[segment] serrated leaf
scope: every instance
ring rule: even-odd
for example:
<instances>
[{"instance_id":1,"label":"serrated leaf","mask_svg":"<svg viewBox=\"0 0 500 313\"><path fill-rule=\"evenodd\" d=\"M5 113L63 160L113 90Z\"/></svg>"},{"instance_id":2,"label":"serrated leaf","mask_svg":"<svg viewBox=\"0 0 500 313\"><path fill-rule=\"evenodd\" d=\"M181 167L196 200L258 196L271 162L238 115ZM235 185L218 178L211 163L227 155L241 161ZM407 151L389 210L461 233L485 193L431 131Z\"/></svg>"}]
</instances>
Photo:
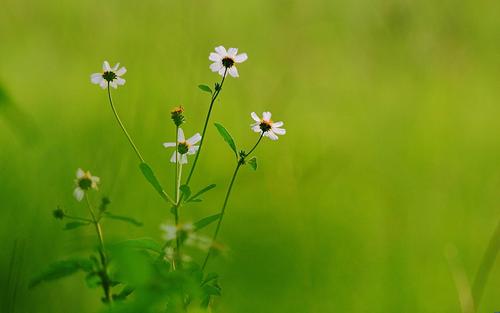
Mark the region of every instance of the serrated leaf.
<instances>
[{"instance_id":1,"label":"serrated leaf","mask_svg":"<svg viewBox=\"0 0 500 313\"><path fill-rule=\"evenodd\" d=\"M51 264L47 269L32 279L29 284L29 287L32 288L43 282L54 280L66 277L72 275L80 270L88 272L92 271L92 261L88 259L71 259L69 260L59 261Z\"/></svg>"},{"instance_id":2,"label":"serrated leaf","mask_svg":"<svg viewBox=\"0 0 500 313\"><path fill-rule=\"evenodd\" d=\"M219 212L218 214L212 215L204 218L198 221L193 224L195 231L199 230L205 227L218 220L221 215Z\"/></svg>"},{"instance_id":3,"label":"serrated leaf","mask_svg":"<svg viewBox=\"0 0 500 313\"><path fill-rule=\"evenodd\" d=\"M213 184L209 185L199 191L189 199L188 198L187 202L201 202L201 199L197 199L198 197L216 187L216 184ZM200 201L197 201L198 200Z\"/></svg>"},{"instance_id":4,"label":"serrated leaf","mask_svg":"<svg viewBox=\"0 0 500 313\"><path fill-rule=\"evenodd\" d=\"M125 216L111 214L106 212L107 213L103 214L103 217L121 221L130 223L138 227L143 225L143 223L134 219L134 218L129 217Z\"/></svg>"},{"instance_id":5,"label":"serrated leaf","mask_svg":"<svg viewBox=\"0 0 500 313\"><path fill-rule=\"evenodd\" d=\"M197 85L199 86L197 87L203 91L210 93L212 93L212 89L208 86L203 84L199 84L201 85Z\"/></svg>"},{"instance_id":6,"label":"serrated leaf","mask_svg":"<svg viewBox=\"0 0 500 313\"><path fill-rule=\"evenodd\" d=\"M64 230L71 230L80 227L90 225L90 223L80 222L76 222L76 221L74 222L70 222L66 224L65 225Z\"/></svg>"},{"instance_id":7,"label":"serrated leaf","mask_svg":"<svg viewBox=\"0 0 500 313\"><path fill-rule=\"evenodd\" d=\"M247 162L254 171L257 170L257 161L256 157L251 157L253 158L250 158Z\"/></svg>"},{"instance_id":8,"label":"serrated leaf","mask_svg":"<svg viewBox=\"0 0 500 313\"><path fill-rule=\"evenodd\" d=\"M144 176L150 184L151 184L164 200L168 201L168 198L166 197L165 192L150 166L146 163L145 164L144 162L139 165L140 169Z\"/></svg>"},{"instance_id":9,"label":"serrated leaf","mask_svg":"<svg viewBox=\"0 0 500 313\"><path fill-rule=\"evenodd\" d=\"M185 198L186 199L188 199L191 195L191 190L189 186L187 185L182 185L179 187Z\"/></svg>"},{"instance_id":10,"label":"serrated leaf","mask_svg":"<svg viewBox=\"0 0 500 313\"><path fill-rule=\"evenodd\" d=\"M136 239L132 239L123 241L115 244L117 246L137 249L155 251L153 252L161 253L162 251L162 246L158 243L152 239L148 238L140 238Z\"/></svg>"},{"instance_id":11,"label":"serrated leaf","mask_svg":"<svg viewBox=\"0 0 500 313\"><path fill-rule=\"evenodd\" d=\"M238 157L237 153L237 149L234 141L232 137L229 133L224 126L218 123L213 124L215 125L219 133L228 144L230 147L234 152L236 157Z\"/></svg>"}]
</instances>

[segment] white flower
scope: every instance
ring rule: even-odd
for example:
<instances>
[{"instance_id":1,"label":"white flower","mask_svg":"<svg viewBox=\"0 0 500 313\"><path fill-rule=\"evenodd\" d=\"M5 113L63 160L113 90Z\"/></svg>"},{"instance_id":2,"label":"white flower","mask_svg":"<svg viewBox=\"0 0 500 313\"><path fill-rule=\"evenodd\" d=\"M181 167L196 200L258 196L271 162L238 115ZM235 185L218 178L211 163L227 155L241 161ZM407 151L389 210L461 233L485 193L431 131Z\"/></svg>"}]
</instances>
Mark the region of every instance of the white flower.
<instances>
[{"instance_id":1,"label":"white flower","mask_svg":"<svg viewBox=\"0 0 500 313\"><path fill-rule=\"evenodd\" d=\"M226 50L223 46L219 46L215 48L216 53L210 53L209 60L215 62L210 65L210 69L214 72L218 72L222 76L224 76L224 73L229 74L234 77L239 77L237 69L234 63L241 63L249 59L246 53L237 54L239 49L235 48L229 48L226 52Z\"/></svg>"},{"instance_id":2,"label":"white flower","mask_svg":"<svg viewBox=\"0 0 500 313\"><path fill-rule=\"evenodd\" d=\"M199 142L202 138L200 134L198 133L186 140L182 129L178 127L178 143L172 142L167 142L163 144L165 148L174 147L178 147L177 151L174 151L170 160L172 163L176 163L177 160L179 160L180 164L187 164L187 155L192 155L196 153L199 147L194 145Z\"/></svg>"},{"instance_id":3,"label":"white flower","mask_svg":"<svg viewBox=\"0 0 500 313\"><path fill-rule=\"evenodd\" d=\"M100 183L100 178L95 176L92 176L90 172L88 171L83 171L80 167L77 171L76 175L76 179L75 181L76 187L73 194L78 201L82 200L84 196L86 191L92 188L93 189L97 190L98 188L97 184Z\"/></svg>"},{"instance_id":4,"label":"white flower","mask_svg":"<svg viewBox=\"0 0 500 313\"><path fill-rule=\"evenodd\" d=\"M280 128L285 124L281 121L277 122L273 122L271 119L271 112L263 112L263 116L261 120L255 112L251 112L251 116L255 123L250 125L253 131L261 133L272 140L278 140L278 135L283 135L286 133L286 129Z\"/></svg>"},{"instance_id":5,"label":"white flower","mask_svg":"<svg viewBox=\"0 0 500 313\"><path fill-rule=\"evenodd\" d=\"M165 241L169 241L173 240L177 238L177 234L183 232L189 235L193 231L194 227L192 223L186 223L178 226L170 224L161 224L160 229L164 231L164 233L163 237Z\"/></svg>"},{"instance_id":6,"label":"white flower","mask_svg":"<svg viewBox=\"0 0 500 313\"><path fill-rule=\"evenodd\" d=\"M108 61L104 61L103 68L101 73L95 73L91 75L91 82L94 84L98 84L103 89L107 88L108 84L112 87L116 89L119 85L124 85L126 81L122 77L127 71L125 67L119 68L120 64L121 63L117 63L112 69L109 64Z\"/></svg>"}]
</instances>

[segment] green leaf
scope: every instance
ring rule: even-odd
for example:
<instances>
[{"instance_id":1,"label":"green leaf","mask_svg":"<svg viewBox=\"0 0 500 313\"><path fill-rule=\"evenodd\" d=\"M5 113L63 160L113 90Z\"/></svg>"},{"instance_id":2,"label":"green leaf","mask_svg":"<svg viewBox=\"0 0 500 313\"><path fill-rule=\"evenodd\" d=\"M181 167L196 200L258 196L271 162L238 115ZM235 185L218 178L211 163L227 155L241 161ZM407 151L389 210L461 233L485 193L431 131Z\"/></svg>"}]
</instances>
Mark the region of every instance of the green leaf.
<instances>
[{"instance_id":1,"label":"green leaf","mask_svg":"<svg viewBox=\"0 0 500 313\"><path fill-rule=\"evenodd\" d=\"M79 222L70 222L66 224L65 225L64 230L71 230L80 227L89 225L91 223Z\"/></svg>"},{"instance_id":2,"label":"green leaf","mask_svg":"<svg viewBox=\"0 0 500 313\"><path fill-rule=\"evenodd\" d=\"M218 220L221 215L220 213L214 215L206 217L200 220L193 224L195 231L199 230L205 227Z\"/></svg>"},{"instance_id":3,"label":"green leaf","mask_svg":"<svg viewBox=\"0 0 500 313\"><path fill-rule=\"evenodd\" d=\"M197 85L199 86L197 87L203 91L210 93L212 93L212 89L208 86L203 84L199 84L201 85Z\"/></svg>"},{"instance_id":4,"label":"green leaf","mask_svg":"<svg viewBox=\"0 0 500 313\"><path fill-rule=\"evenodd\" d=\"M88 259L71 259L69 260L59 261L52 264L44 271L32 279L29 284L29 287L32 288L43 282L59 279L73 274L81 270L88 272L92 271L92 261Z\"/></svg>"},{"instance_id":5,"label":"green leaf","mask_svg":"<svg viewBox=\"0 0 500 313\"><path fill-rule=\"evenodd\" d=\"M234 152L236 156L237 157L238 157L237 153L237 149L233 139L227 130L221 124L217 123L213 124L215 125L219 133L223 138L229 145L230 147Z\"/></svg>"},{"instance_id":6,"label":"green leaf","mask_svg":"<svg viewBox=\"0 0 500 313\"><path fill-rule=\"evenodd\" d=\"M218 277L219 277L217 273L213 272L206 274L206 277L203 282L202 285L206 284L214 280L218 279Z\"/></svg>"},{"instance_id":7,"label":"green leaf","mask_svg":"<svg viewBox=\"0 0 500 313\"><path fill-rule=\"evenodd\" d=\"M103 217L109 218L111 219L118 220L130 223L138 227L143 225L143 223L134 219L134 218L129 217L125 216L110 214L112 213L105 212L103 215Z\"/></svg>"},{"instance_id":8,"label":"green leaf","mask_svg":"<svg viewBox=\"0 0 500 313\"><path fill-rule=\"evenodd\" d=\"M150 166L146 163L142 162L139 167L141 171L150 184L151 184L160 195L161 197L167 201L168 201L168 199L165 194L165 192L163 188L159 182Z\"/></svg>"},{"instance_id":9,"label":"green leaf","mask_svg":"<svg viewBox=\"0 0 500 313\"><path fill-rule=\"evenodd\" d=\"M254 171L257 170L257 161L256 157L251 157L253 158L250 158L247 162Z\"/></svg>"},{"instance_id":10,"label":"green leaf","mask_svg":"<svg viewBox=\"0 0 500 313\"><path fill-rule=\"evenodd\" d=\"M207 192L216 187L216 184L212 184L207 186L206 187L199 191L197 193L187 200L187 202L200 202L201 200L202 199L197 199L199 196ZM200 201L197 201L198 200Z\"/></svg>"},{"instance_id":11,"label":"green leaf","mask_svg":"<svg viewBox=\"0 0 500 313\"><path fill-rule=\"evenodd\" d=\"M221 289L219 286L215 285L204 285L203 288L204 293L209 296L215 295L220 296L221 296Z\"/></svg>"},{"instance_id":12,"label":"green leaf","mask_svg":"<svg viewBox=\"0 0 500 313\"><path fill-rule=\"evenodd\" d=\"M98 272L92 272L86 275L85 280L87 287L91 288L95 288L100 286L102 285L102 281L100 276Z\"/></svg>"},{"instance_id":13,"label":"green leaf","mask_svg":"<svg viewBox=\"0 0 500 313\"><path fill-rule=\"evenodd\" d=\"M191 194L191 190L189 186L185 185L181 185L180 188L181 191L184 195L185 199L188 199L189 198Z\"/></svg>"},{"instance_id":14,"label":"green leaf","mask_svg":"<svg viewBox=\"0 0 500 313\"><path fill-rule=\"evenodd\" d=\"M148 238L140 238L136 239L132 239L123 241L115 244L116 246L144 250L148 250L153 251L158 253L162 253L162 246L158 243L152 239Z\"/></svg>"},{"instance_id":15,"label":"green leaf","mask_svg":"<svg viewBox=\"0 0 500 313\"><path fill-rule=\"evenodd\" d=\"M113 299L117 301L122 301L126 299L130 294L134 292L135 289L132 287L128 285L126 286L125 286L119 294L113 294Z\"/></svg>"}]
</instances>

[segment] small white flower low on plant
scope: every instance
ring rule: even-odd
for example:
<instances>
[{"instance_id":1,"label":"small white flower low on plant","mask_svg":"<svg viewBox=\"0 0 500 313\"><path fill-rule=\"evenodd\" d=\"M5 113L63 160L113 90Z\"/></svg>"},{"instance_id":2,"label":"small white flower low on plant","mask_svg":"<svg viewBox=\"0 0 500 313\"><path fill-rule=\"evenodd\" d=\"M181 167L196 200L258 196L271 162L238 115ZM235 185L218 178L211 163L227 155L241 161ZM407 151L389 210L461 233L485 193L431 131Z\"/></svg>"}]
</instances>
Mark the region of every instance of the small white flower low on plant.
<instances>
[{"instance_id":1,"label":"small white flower low on plant","mask_svg":"<svg viewBox=\"0 0 500 313\"><path fill-rule=\"evenodd\" d=\"M278 140L278 135L286 135L286 129L280 128L285 124L281 121L277 122L273 122L271 119L272 115L271 112L263 112L263 116L261 119L255 112L251 112L251 116L255 123L251 125L252 130L256 132L260 133L272 140Z\"/></svg>"},{"instance_id":2,"label":"small white flower low on plant","mask_svg":"<svg viewBox=\"0 0 500 313\"><path fill-rule=\"evenodd\" d=\"M120 67L120 63L117 63L112 69L108 61L104 61L102 71L101 73L97 73L91 74L91 81L93 84L97 84L103 89L107 89L108 85L116 89L120 85L124 85L126 81L122 77L127 71L125 67Z\"/></svg>"},{"instance_id":3,"label":"small white flower low on plant","mask_svg":"<svg viewBox=\"0 0 500 313\"><path fill-rule=\"evenodd\" d=\"M92 175L89 171L83 171L80 167L77 171L76 175L76 179L75 181L76 187L73 194L78 201L82 200L85 194L85 192L89 190L89 189L93 189L97 190L98 188L97 184L100 182L100 178Z\"/></svg>"},{"instance_id":4,"label":"small white flower low on plant","mask_svg":"<svg viewBox=\"0 0 500 313\"><path fill-rule=\"evenodd\" d=\"M163 144L165 148L176 147L177 145L177 151L174 151L170 160L170 162L175 163L178 159L180 164L187 164L187 155L194 155L199 147L194 144L198 143L201 139L201 134L197 133L188 139L186 140L182 129L178 128L177 142L167 142Z\"/></svg>"},{"instance_id":5,"label":"small white flower low on plant","mask_svg":"<svg viewBox=\"0 0 500 313\"><path fill-rule=\"evenodd\" d=\"M226 51L225 47L221 46L215 47L215 52L210 53L209 60L215 62L210 65L210 69L214 72L218 72L222 76L228 73L233 77L239 77L238 71L235 65L237 63L241 63L247 60L248 58L247 54L245 53L238 54L238 48L230 48Z\"/></svg>"}]
</instances>

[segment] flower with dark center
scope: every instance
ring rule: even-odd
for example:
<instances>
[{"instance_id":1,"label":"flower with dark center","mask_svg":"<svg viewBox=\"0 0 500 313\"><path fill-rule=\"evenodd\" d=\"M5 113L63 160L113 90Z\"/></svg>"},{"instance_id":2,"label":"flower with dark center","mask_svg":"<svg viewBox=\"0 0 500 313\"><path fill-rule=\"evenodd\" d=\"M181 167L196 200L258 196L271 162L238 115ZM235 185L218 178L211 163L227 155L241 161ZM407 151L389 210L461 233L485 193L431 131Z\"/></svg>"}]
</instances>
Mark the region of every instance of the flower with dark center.
<instances>
[{"instance_id":1,"label":"flower with dark center","mask_svg":"<svg viewBox=\"0 0 500 313\"><path fill-rule=\"evenodd\" d=\"M270 117L272 116L271 112L263 112L262 120L255 112L251 112L251 116L255 123L251 124L251 128L256 132L260 133L264 136L268 137L272 140L278 140L278 135L282 135L286 134L286 130L281 127L285 124L282 122L273 122Z\"/></svg>"},{"instance_id":2,"label":"flower with dark center","mask_svg":"<svg viewBox=\"0 0 500 313\"><path fill-rule=\"evenodd\" d=\"M107 61L104 61L102 71L101 73L95 73L91 75L91 81L93 84L97 84L103 89L107 89L108 85L116 89L120 85L124 85L126 81L122 77L127 71L125 67L119 67L121 63L117 63L112 69Z\"/></svg>"},{"instance_id":3,"label":"flower with dark center","mask_svg":"<svg viewBox=\"0 0 500 313\"><path fill-rule=\"evenodd\" d=\"M186 140L182 128L178 128L177 142L167 142L162 145L167 148L173 147L177 147L177 150L173 152L171 159L170 157L170 162L175 163L179 162L181 164L187 164L187 155L192 155L196 153L199 147L200 146L194 145L201 140L201 135L198 133Z\"/></svg>"},{"instance_id":4,"label":"flower with dark center","mask_svg":"<svg viewBox=\"0 0 500 313\"><path fill-rule=\"evenodd\" d=\"M76 175L76 179L75 181L76 187L73 194L78 201L81 201L88 190L93 189L97 190L98 188L97 184L100 182L100 178L92 175L89 171L83 171L80 167L77 171Z\"/></svg>"},{"instance_id":5,"label":"flower with dark center","mask_svg":"<svg viewBox=\"0 0 500 313\"><path fill-rule=\"evenodd\" d=\"M226 50L223 46L219 46L215 48L215 52L210 53L209 58L210 61L215 62L210 65L210 69L214 72L218 72L222 76L229 74L234 77L239 77L238 71L235 65L237 63L242 63L248 59L247 53L237 54L239 49L235 48L229 48L226 52Z\"/></svg>"}]
</instances>

